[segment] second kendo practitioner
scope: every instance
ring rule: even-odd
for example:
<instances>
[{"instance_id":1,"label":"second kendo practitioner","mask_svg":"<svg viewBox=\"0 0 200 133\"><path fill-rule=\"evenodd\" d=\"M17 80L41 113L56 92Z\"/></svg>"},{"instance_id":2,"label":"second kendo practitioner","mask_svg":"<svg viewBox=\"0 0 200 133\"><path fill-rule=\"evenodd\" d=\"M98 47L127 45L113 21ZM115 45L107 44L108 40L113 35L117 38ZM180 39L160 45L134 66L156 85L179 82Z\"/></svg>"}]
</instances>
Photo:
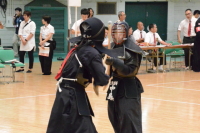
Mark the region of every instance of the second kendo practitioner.
<instances>
[{"instance_id":1,"label":"second kendo practitioner","mask_svg":"<svg viewBox=\"0 0 200 133\"><path fill-rule=\"evenodd\" d=\"M114 129L115 133L142 133L142 122L141 99L141 93L143 92L143 88L140 81L136 76L140 67L143 51L131 40L133 39L128 38L128 24L124 22L121 23L115 23L112 27L112 34L113 42L111 45L113 49L119 49L121 48L124 52L117 52L120 53L124 53L120 55L119 54L118 58L110 57L106 59L106 64L111 66L111 74L113 78L111 81L110 86L108 90L106 99L108 100L108 113L110 121Z\"/></svg>"},{"instance_id":2,"label":"second kendo practitioner","mask_svg":"<svg viewBox=\"0 0 200 133\"><path fill-rule=\"evenodd\" d=\"M57 85L58 89L47 129L47 133L97 133L96 129L92 121L91 116L94 116L90 103L85 90L89 83L92 83L92 78L94 79L93 84L95 86L103 86L108 84L109 76L105 74L105 69L102 63L102 59L99 53L94 47L98 45L102 45L104 38L105 31L104 28L104 24L98 19L93 17L88 19L81 23L80 28L81 32L81 36L70 40L71 42L75 42L79 45L70 51L62 64L61 68L56 77L58 81Z\"/></svg>"}]
</instances>

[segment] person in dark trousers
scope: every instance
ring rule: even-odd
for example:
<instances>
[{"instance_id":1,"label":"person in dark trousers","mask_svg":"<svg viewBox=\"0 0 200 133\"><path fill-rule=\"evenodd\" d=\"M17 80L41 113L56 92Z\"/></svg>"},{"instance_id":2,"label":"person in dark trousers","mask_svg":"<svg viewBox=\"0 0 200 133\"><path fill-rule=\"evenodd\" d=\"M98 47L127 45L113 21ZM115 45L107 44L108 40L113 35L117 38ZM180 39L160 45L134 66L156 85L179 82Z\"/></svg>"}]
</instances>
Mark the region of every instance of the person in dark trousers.
<instances>
[{"instance_id":1,"label":"person in dark trousers","mask_svg":"<svg viewBox=\"0 0 200 133\"><path fill-rule=\"evenodd\" d=\"M200 72L200 18L199 18L196 23L195 25L195 29L196 37L194 42L193 53L193 64L192 62L193 66L192 67L194 72Z\"/></svg>"},{"instance_id":2,"label":"person in dark trousers","mask_svg":"<svg viewBox=\"0 0 200 133\"><path fill-rule=\"evenodd\" d=\"M114 133L142 133L142 121L141 98L141 93L143 92L143 88L141 82L136 76L140 67L142 56L143 52L144 53L140 47L134 43L132 39L128 37L128 24L124 22L119 23L115 23L112 27L112 34L113 42L111 45L113 49L118 49L118 54L120 47L124 53L118 56L121 58L111 57L106 58L106 64L111 66L111 73L112 79L108 90L106 99L108 100L108 113L109 119L114 129Z\"/></svg>"},{"instance_id":3,"label":"person in dark trousers","mask_svg":"<svg viewBox=\"0 0 200 133\"><path fill-rule=\"evenodd\" d=\"M180 24L179 23L178 32L178 42L182 44L182 43L185 44L189 44L194 43L194 42L196 35L195 31L194 30L195 24L197 20L196 18L192 17L192 10L190 9L186 9L185 12L186 19L182 20ZM189 49L187 48L182 49L184 50L185 56L185 69L188 70L189 68ZM181 39L181 33L182 31L184 36L183 41ZM193 57L192 55L191 58L191 62L193 58Z\"/></svg>"},{"instance_id":4,"label":"person in dark trousers","mask_svg":"<svg viewBox=\"0 0 200 133\"><path fill-rule=\"evenodd\" d=\"M109 76L105 74L105 69L102 63L101 53L93 47L99 45L103 48L102 43L104 39L105 30L104 29L104 24L98 19L93 17L86 20L81 23L80 28L81 33L81 37L74 38L70 40L69 41L73 43L73 39L77 41L78 46L72 49L71 50L63 62L61 67L56 77L55 77L58 81L57 85L58 91L57 90L55 101L53 106L46 133L97 133L96 129L92 121L92 116L94 116L89 100L85 91L85 89L89 83L92 83L92 78L94 79L93 86L103 86L108 84Z\"/></svg>"},{"instance_id":5,"label":"person in dark trousers","mask_svg":"<svg viewBox=\"0 0 200 133\"><path fill-rule=\"evenodd\" d=\"M25 53L28 52L29 62L29 70L28 68L27 73L31 73L33 68L34 59L33 55L35 48L35 36L36 26L35 22L34 22L30 19L31 17L31 12L29 11L24 11L23 15L24 19L25 20L21 22L19 30L19 37L21 41L19 54L20 60L20 62L24 63ZM24 69L22 66L20 69L15 72L20 72L24 71Z\"/></svg>"},{"instance_id":6,"label":"person in dark trousers","mask_svg":"<svg viewBox=\"0 0 200 133\"><path fill-rule=\"evenodd\" d=\"M20 43L20 39L18 35L18 31L19 31L20 24L24 19L22 13L22 9L18 7L16 8L15 9L15 14L13 18L13 24L15 28L15 33L13 37L13 44L14 56L17 57L18 57L19 47Z\"/></svg>"},{"instance_id":7,"label":"person in dark trousers","mask_svg":"<svg viewBox=\"0 0 200 133\"><path fill-rule=\"evenodd\" d=\"M49 51L48 56L44 56L40 55L39 58L41 65L41 67L43 75L49 75L51 74L51 70L53 55L54 44L52 44L56 42L54 41L53 40L53 34L55 33L54 28L50 23L51 21L51 17L49 16L43 16L42 19L42 24L43 24L45 25L40 28L40 34L39 38L40 42L39 44L41 48L48 47L49 47Z\"/></svg>"}]
</instances>

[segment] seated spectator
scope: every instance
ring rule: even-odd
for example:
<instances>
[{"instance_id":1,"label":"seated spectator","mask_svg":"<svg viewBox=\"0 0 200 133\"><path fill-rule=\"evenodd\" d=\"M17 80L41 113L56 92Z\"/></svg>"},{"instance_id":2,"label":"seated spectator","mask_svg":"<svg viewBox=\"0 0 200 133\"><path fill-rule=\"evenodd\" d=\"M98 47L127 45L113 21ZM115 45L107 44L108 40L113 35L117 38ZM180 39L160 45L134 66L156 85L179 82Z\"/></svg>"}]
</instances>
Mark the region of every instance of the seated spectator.
<instances>
[{"instance_id":1,"label":"seated spectator","mask_svg":"<svg viewBox=\"0 0 200 133\"><path fill-rule=\"evenodd\" d=\"M146 35L145 37L145 41L143 42L147 43L147 45L151 46L155 46L159 43L158 42L163 45L169 46L172 44L167 43L162 40L157 32L157 28L156 24L150 24L149 27L149 31ZM159 67L158 69L159 71L163 71L163 57L159 57L160 59ZM155 56L154 61L154 66L157 67L157 59ZM166 57L165 55L165 60L164 65L166 65ZM159 55L162 55L162 53L159 53ZM158 52L157 50L156 52Z\"/></svg>"},{"instance_id":2,"label":"seated spectator","mask_svg":"<svg viewBox=\"0 0 200 133\"><path fill-rule=\"evenodd\" d=\"M143 43L144 41L145 35L146 37L146 32L144 31L144 27L142 22L138 22L137 25L137 31L136 29L133 33L133 36L138 43Z\"/></svg>"}]
</instances>

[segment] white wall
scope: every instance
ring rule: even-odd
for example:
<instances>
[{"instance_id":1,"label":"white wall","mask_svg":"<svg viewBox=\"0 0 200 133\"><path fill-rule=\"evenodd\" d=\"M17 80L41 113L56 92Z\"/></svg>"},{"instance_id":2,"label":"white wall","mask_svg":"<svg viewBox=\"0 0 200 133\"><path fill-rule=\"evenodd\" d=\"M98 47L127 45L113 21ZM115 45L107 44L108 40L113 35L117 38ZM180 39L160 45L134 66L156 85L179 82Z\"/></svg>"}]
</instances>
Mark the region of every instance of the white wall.
<instances>
[{"instance_id":1,"label":"white wall","mask_svg":"<svg viewBox=\"0 0 200 133\"><path fill-rule=\"evenodd\" d=\"M200 0L168 0L168 28L167 29L168 39L166 40L176 41L177 39L177 29L180 22L180 21L184 19L185 17L184 13L185 9L190 8L194 11L194 10L199 9L200 11ZM105 0L86 0L82 0L82 6L78 8L78 20L80 17L80 10L83 8L88 8L90 7L94 9L95 13L95 17L99 18L103 21L106 26L107 24L107 23L110 19L113 23L114 22L118 19L117 14L115 15L96 15L97 3L98 2L105 2ZM5 28L0 30L0 37L4 46L11 46L12 44L12 37L14 33L14 28ZM125 11L125 2L133 2L138 1L142 2L161 1L167 1L167 0L106 0L108 2L117 2L117 12L120 11ZM33 0L13 0L15 5L14 8L16 7L20 7L23 9L25 5L31 1ZM75 15L74 12L74 7L72 7L71 10L72 22L71 27L74 22ZM67 0L57 0L60 2L66 5L67 5ZM4 22L4 17L3 19L1 13L0 15L0 21ZM10 8L9 4L10 0L8 0L8 11ZM13 13L11 14L14 14L14 10ZM9 12L6 13L9 14Z\"/></svg>"}]
</instances>

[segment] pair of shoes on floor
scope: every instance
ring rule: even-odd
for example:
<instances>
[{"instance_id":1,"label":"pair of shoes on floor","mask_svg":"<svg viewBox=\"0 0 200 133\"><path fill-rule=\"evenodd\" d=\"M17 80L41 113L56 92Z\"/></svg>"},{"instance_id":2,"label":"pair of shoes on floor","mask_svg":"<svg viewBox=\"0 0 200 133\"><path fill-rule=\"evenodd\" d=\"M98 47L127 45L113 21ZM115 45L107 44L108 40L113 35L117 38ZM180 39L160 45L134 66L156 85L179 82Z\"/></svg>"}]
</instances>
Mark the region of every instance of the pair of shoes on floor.
<instances>
[{"instance_id":1,"label":"pair of shoes on floor","mask_svg":"<svg viewBox=\"0 0 200 133\"><path fill-rule=\"evenodd\" d=\"M29 70L25 73L32 73L32 70Z\"/></svg>"},{"instance_id":2,"label":"pair of shoes on floor","mask_svg":"<svg viewBox=\"0 0 200 133\"><path fill-rule=\"evenodd\" d=\"M43 75L51 75L51 71L50 73L43 73Z\"/></svg>"},{"instance_id":3,"label":"pair of shoes on floor","mask_svg":"<svg viewBox=\"0 0 200 133\"><path fill-rule=\"evenodd\" d=\"M20 69L16 71L14 72L23 72L24 70L25 69ZM33 73L31 72L33 71L29 70L25 73Z\"/></svg>"},{"instance_id":4,"label":"pair of shoes on floor","mask_svg":"<svg viewBox=\"0 0 200 133\"><path fill-rule=\"evenodd\" d=\"M24 70L25 69L20 69L16 71L14 72L23 72Z\"/></svg>"}]
</instances>

